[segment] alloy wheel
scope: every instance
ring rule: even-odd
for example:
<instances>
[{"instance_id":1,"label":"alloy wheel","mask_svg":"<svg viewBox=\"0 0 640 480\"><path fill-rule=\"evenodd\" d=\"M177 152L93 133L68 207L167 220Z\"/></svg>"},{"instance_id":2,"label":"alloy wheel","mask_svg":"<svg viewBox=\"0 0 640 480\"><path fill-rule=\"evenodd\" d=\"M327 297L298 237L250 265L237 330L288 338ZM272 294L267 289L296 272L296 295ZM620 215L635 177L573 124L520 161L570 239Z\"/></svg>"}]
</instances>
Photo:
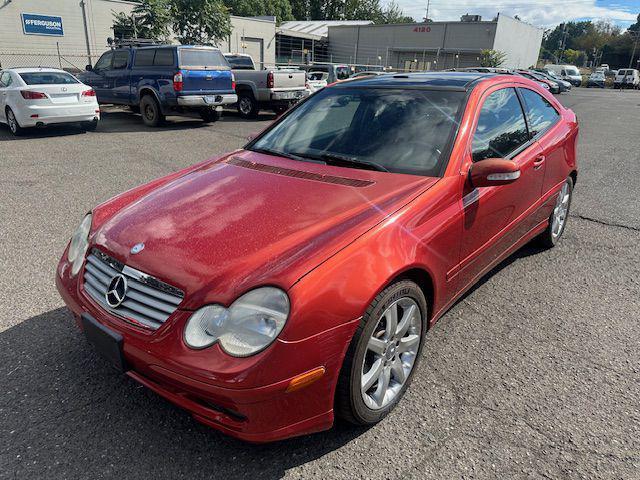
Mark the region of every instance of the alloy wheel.
<instances>
[{"instance_id":1,"label":"alloy wheel","mask_svg":"<svg viewBox=\"0 0 640 480\"><path fill-rule=\"evenodd\" d=\"M17 131L17 121L14 114L12 110L9 109L7 112L7 119L10 130L14 135Z\"/></svg>"},{"instance_id":2,"label":"alloy wheel","mask_svg":"<svg viewBox=\"0 0 640 480\"><path fill-rule=\"evenodd\" d=\"M420 310L417 303L409 297L402 297L391 304L382 314L368 341L361 372L361 394L366 405L373 410L378 410L383 408L395 399L402 389L414 366L419 348L422 332L422 320Z\"/></svg>"},{"instance_id":3,"label":"alloy wheel","mask_svg":"<svg viewBox=\"0 0 640 480\"><path fill-rule=\"evenodd\" d=\"M252 104L251 100L247 97L242 97L239 101L239 106L240 112L244 115L248 115L251 113L252 109Z\"/></svg>"},{"instance_id":4,"label":"alloy wheel","mask_svg":"<svg viewBox=\"0 0 640 480\"><path fill-rule=\"evenodd\" d=\"M558 196L553 213L552 227L551 231L553 238L558 238L561 234L565 225L569 207L570 195L569 183L565 182Z\"/></svg>"}]
</instances>

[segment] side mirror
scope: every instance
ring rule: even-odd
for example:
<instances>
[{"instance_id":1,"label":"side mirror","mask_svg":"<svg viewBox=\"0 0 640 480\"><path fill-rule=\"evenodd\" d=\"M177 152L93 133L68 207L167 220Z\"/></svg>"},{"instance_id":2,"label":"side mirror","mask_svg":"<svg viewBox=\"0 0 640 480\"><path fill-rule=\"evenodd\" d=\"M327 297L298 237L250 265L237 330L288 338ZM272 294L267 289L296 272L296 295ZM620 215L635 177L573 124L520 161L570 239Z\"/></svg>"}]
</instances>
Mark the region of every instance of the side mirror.
<instances>
[{"instance_id":1,"label":"side mirror","mask_svg":"<svg viewBox=\"0 0 640 480\"><path fill-rule=\"evenodd\" d=\"M482 187L503 185L515 182L520 176L521 172L515 162L508 160L495 158L478 161L471 166L469 173L469 181L473 187Z\"/></svg>"},{"instance_id":2,"label":"side mirror","mask_svg":"<svg viewBox=\"0 0 640 480\"><path fill-rule=\"evenodd\" d=\"M89 64L85 66L85 70L88 71L93 71L93 69L92 65Z\"/></svg>"}]
</instances>

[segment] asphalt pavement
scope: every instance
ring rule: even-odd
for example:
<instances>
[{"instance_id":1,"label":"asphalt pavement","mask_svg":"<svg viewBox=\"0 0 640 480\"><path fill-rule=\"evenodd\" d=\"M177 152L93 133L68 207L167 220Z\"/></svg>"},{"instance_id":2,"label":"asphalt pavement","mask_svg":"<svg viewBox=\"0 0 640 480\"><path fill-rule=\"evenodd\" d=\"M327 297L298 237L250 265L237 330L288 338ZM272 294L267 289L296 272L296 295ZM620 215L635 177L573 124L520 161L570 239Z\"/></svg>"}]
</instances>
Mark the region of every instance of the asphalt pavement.
<instances>
[{"instance_id":1,"label":"asphalt pavement","mask_svg":"<svg viewBox=\"0 0 640 480\"><path fill-rule=\"evenodd\" d=\"M273 116L250 122L228 113L219 123L204 125L198 120L173 118L164 129L147 129L136 115L117 110L106 113L97 132L85 133L66 127L36 132L17 140L0 128L0 479L118 479L355 478L513 479L526 478L581 479L640 479L640 92L576 89L558 98L577 112L581 126L579 150L580 170L567 231L558 247L546 252L527 246L499 265L445 315L428 334L421 365L405 398L386 420L369 430L340 425L327 432L260 447L239 442L198 424L190 416L106 365L78 332L57 293L53 281L55 265L73 229L92 206L138 184L242 145L247 135L265 127Z\"/></svg>"}]
</instances>

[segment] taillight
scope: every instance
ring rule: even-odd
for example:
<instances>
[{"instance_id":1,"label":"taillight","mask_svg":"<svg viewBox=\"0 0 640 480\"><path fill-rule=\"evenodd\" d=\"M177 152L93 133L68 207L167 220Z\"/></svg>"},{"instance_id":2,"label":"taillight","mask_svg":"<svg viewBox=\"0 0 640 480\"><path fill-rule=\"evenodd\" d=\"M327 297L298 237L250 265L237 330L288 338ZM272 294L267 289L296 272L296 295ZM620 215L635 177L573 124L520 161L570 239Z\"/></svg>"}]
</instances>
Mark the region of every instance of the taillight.
<instances>
[{"instance_id":1,"label":"taillight","mask_svg":"<svg viewBox=\"0 0 640 480\"><path fill-rule=\"evenodd\" d=\"M45 93L40 92L24 90L23 91L22 89L21 94L24 99L30 99L28 100L35 99L44 99L48 97L44 94Z\"/></svg>"},{"instance_id":2,"label":"taillight","mask_svg":"<svg viewBox=\"0 0 640 480\"><path fill-rule=\"evenodd\" d=\"M236 87L236 83L234 74L232 72L231 74L232 90L234 90L235 92Z\"/></svg>"},{"instance_id":3,"label":"taillight","mask_svg":"<svg viewBox=\"0 0 640 480\"><path fill-rule=\"evenodd\" d=\"M269 71L267 77L267 88L274 88L274 76L273 72Z\"/></svg>"},{"instance_id":4,"label":"taillight","mask_svg":"<svg viewBox=\"0 0 640 480\"><path fill-rule=\"evenodd\" d=\"M183 90L183 77L182 72L179 71L179 72L174 75L173 80L173 87L174 91L179 92Z\"/></svg>"},{"instance_id":5,"label":"taillight","mask_svg":"<svg viewBox=\"0 0 640 480\"><path fill-rule=\"evenodd\" d=\"M82 92L81 96L84 97L96 97L96 94L94 90L92 89L88 90L86 90Z\"/></svg>"}]
</instances>

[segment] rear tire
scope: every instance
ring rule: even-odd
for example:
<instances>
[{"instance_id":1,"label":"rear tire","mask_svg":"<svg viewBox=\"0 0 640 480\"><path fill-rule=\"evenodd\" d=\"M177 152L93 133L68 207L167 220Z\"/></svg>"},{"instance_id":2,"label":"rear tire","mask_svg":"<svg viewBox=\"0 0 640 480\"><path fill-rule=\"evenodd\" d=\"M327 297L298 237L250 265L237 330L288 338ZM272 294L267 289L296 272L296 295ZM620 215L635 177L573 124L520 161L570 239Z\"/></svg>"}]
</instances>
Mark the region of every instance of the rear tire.
<instances>
[{"instance_id":1,"label":"rear tire","mask_svg":"<svg viewBox=\"0 0 640 480\"><path fill-rule=\"evenodd\" d=\"M549 223L545 231L537 237L537 243L544 248L553 248L559 241L566 228L570 210L573 188L573 179L569 176L558 195L554 209L549 218Z\"/></svg>"},{"instance_id":2,"label":"rear tire","mask_svg":"<svg viewBox=\"0 0 640 480\"><path fill-rule=\"evenodd\" d=\"M221 112L216 110L210 109L204 109L200 111L200 115L202 119L205 123L210 123L218 121L221 117Z\"/></svg>"},{"instance_id":3,"label":"rear tire","mask_svg":"<svg viewBox=\"0 0 640 480\"><path fill-rule=\"evenodd\" d=\"M141 99L140 106L140 111L142 115L143 122L148 126L153 127L158 127L164 122L165 118L157 101L152 95L147 94Z\"/></svg>"},{"instance_id":4,"label":"rear tire","mask_svg":"<svg viewBox=\"0 0 640 480\"><path fill-rule=\"evenodd\" d=\"M237 109L241 117L246 118L253 118L257 116L259 112L259 108L257 102L251 93L247 92L243 92L238 95Z\"/></svg>"},{"instance_id":5,"label":"rear tire","mask_svg":"<svg viewBox=\"0 0 640 480\"><path fill-rule=\"evenodd\" d=\"M427 302L421 289L411 280L400 280L391 285L378 294L364 314L348 348L340 373L336 390L335 407L336 414L341 418L356 425L372 425L383 419L399 402L410 383L419 363L428 321L427 316Z\"/></svg>"},{"instance_id":6,"label":"rear tire","mask_svg":"<svg viewBox=\"0 0 640 480\"><path fill-rule=\"evenodd\" d=\"M11 133L15 136L20 136L25 133L25 129L19 125L14 113L11 108L7 106L5 112L6 116L7 124Z\"/></svg>"}]
</instances>

